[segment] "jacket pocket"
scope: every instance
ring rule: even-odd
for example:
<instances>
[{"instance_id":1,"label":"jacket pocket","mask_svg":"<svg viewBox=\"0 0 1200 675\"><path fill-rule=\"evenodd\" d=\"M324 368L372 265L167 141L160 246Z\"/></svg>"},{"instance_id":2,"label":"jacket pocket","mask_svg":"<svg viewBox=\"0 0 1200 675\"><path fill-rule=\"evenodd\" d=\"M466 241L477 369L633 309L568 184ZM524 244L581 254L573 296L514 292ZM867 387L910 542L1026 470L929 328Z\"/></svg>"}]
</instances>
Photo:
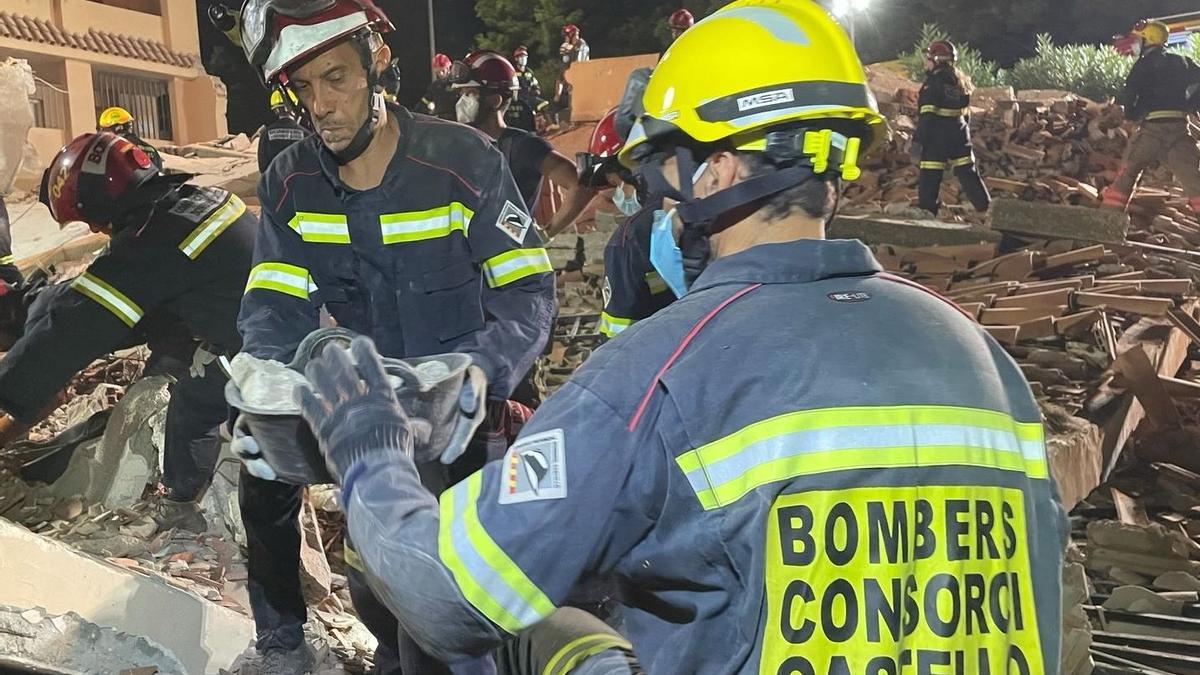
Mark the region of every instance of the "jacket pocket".
<instances>
[{"instance_id":1,"label":"jacket pocket","mask_svg":"<svg viewBox=\"0 0 1200 675\"><path fill-rule=\"evenodd\" d=\"M458 262L437 270L424 273L417 282L416 300L419 305L418 315L424 319L426 330L434 335L440 343L445 343L483 328L484 324L481 291L481 276L470 262Z\"/></svg>"}]
</instances>

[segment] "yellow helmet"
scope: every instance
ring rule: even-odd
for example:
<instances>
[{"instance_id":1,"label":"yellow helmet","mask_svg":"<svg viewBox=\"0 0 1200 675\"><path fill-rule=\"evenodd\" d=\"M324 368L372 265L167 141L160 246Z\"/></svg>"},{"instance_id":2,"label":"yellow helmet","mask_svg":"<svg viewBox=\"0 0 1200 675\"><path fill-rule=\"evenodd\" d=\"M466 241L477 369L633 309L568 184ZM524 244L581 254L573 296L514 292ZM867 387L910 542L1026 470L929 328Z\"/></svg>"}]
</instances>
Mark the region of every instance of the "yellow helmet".
<instances>
[{"instance_id":1,"label":"yellow helmet","mask_svg":"<svg viewBox=\"0 0 1200 675\"><path fill-rule=\"evenodd\" d=\"M270 96L270 106L273 108L285 105L284 104L283 95L278 87L272 89ZM288 97L293 105L298 105L298 99L294 92L289 88L287 91Z\"/></svg>"},{"instance_id":2,"label":"yellow helmet","mask_svg":"<svg viewBox=\"0 0 1200 675\"><path fill-rule=\"evenodd\" d=\"M103 111L99 117L98 125L102 130L111 128L118 125L128 124L133 122L133 117L128 111L121 107L109 107Z\"/></svg>"},{"instance_id":3,"label":"yellow helmet","mask_svg":"<svg viewBox=\"0 0 1200 675\"><path fill-rule=\"evenodd\" d=\"M795 122L840 120L858 122L852 155L867 151L886 136L886 126L867 83L865 73L850 40L840 26L813 0L737 0L696 24L669 48L649 80L643 99L645 113L631 131L619 158L629 167L659 140L681 134L703 145L729 139L739 150L763 149L765 134L773 127Z\"/></svg>"},{"instance_id":4,"label":"yellow helmet","mask_svg":"<svg viewBox=\"0 0 1200 675\"><path fill-rule=\"evenodd\" d=\"M1164 23L1160 21L1147 19L1143 19L1136 23L1131 33L1140 38L1148 45L1162 46L1167 43L1170 31L1169 27Z\"/></svg>"}]
</instances>

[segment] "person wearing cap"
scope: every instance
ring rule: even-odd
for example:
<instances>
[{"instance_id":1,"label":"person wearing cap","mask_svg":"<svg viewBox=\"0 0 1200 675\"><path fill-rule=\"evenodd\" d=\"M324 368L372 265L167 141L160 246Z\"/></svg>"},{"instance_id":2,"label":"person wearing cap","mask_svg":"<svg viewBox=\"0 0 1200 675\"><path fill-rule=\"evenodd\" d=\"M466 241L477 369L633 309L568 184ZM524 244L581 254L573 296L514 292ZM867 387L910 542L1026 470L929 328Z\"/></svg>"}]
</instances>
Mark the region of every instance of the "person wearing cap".
<instances>
[{"instance_id":1,"label":"person wearing cap","mask_svg":"<svg viewBox=\"0 0 1200 675\"><path fill-rule=\"evenodd\" d=\"M117 350L147 343L152 351L146 373L165 372L173 377L167 411L162 484L167 490L153 514L161 529L178 528L202 534L207 528L198 503L212 477L220 449L217 429L227 416L223 390L227 378L217 359L234 355L242 344L235 323L249 270L257 221L238 197L223 189L187 184L188 175L163 175L137 146L113 132L85 133L62 148L44 174L41 197L52 218L62 226L81 220L94 232L111 236L105 250L74 280L41 287L36 283L16 289L22 295L15 316L6 312L4 329L0 381L0 447L26 432L61 404L60 393L70 379L96 359Z\"/></svg>"},{"instance_id":2,"label":"person wearing cap","mask_svg":"<svg viewBox=\"0 0 1200 675\"><path fill-rule=\"evenodd\" d=\"M599 349L539 410L507 453L434 499L423 491L407 451L411 430L367 338L309 363L299 402L339 483L349 529L376 589L427 651L447 656L478 653L548 617L580 583L600 575L616 576L624 605L622 628L646 672L662 675L952 672L1056 673L1061 635L1061 566L1069 527L1049 473L1040 410L1018 365L982 327L951 303L910 281L886 274L863 243L823 238L841 182L859 177L858 158L886 135L850 38L822 8L810 0L738 0L683 34L657 67L644 97L646 111L619 155L672 205L651 234L655 268L685 285L687 295ZM757 65L729 72L732 61Z\"/></svg>"},{"instance_id":3,"label":"person wearing cap","mask_svg":"<svg viewBox=\"0 0 1200 675\"><path fill-rule=\"evenodd\" d=\"M458 94L451 89L451 80L450 75L452 62L449 56L439 53L433 57L431 65L432 78L426 93L420 102L423 112L447 120L453 121L456 117L455 106Z\"/></svg>"},{"instance_id":4,"label":"person wearing cap","mask_svg":"<svg viewBox=\"0 0 1200 675\"><path fill-rule=\"evenodd\" d=\"M940 211L939 193L945 170L952 169L965 194L978 213L989 210L991 198L976 166L968 119L970 98L973 88L970 78L956 67L957 48L949 41L934 41L924 50L924 62L927 75L919 94L918 105L920 114L913 138L913 155L918 158L919 171L918 186L918 207L935 215Z\"/></svg>"},{"instance_id":5,"label":"person wearing cap","mask_svg":"<svg viewBox=\"0 0 1200 675\"><path fill-rule=\"evenodd\" d=\"M119 135L128 140L140 149L147 155L158 170L163 170L163 159L155 147L139 137L134 130L135 121L132 115L122 107L115 106L104 109L98 119L97 131L107 131Z\"/></svg>"},{"instance_id":6,"label":"person wearing cap","mask_svg":"<svg viewBox=\"0 0 1200 675\"><path fill-rule=\"evenodd\" d=\"M1184 189L1191 212L1200 215L1200 147L1191 135L1188 115L1200 108L1200 100L1195 93L1200 87L1200 67L1186 55L1166 51L1170 30L1164 22L1142 19L1130 33L1139 40L1135 43L1136 62L1130 72L1117 102L1128 121L1139 125L1137 133L1130 139L1117 178L1101 192L1103 206L1122 210L1126 209L1144 170L1157 163L1165 165Z\"/></svg>"},{"instance_id":7,"label":"person wearing cap","mask_svg":"<svg viewBox=\"0 0 1200 675\"><path fill-rule=\"evenodd\" d=\"M257 156L260 175L265 174L267 169L275 158L291 145L308 137L309 133L298 121L299 107L295 95L290 89L286 91L286 100L284 90L278 89L272 90L270 97L271 108L276 117L274 121L264 127L260 133Z\"/></svg>"},{"instance_id":8,"label":"person wearing cap","mask_svg":"<svg viewBox=\"0 0 1200 675\"><path fill-rule=\"evenodd\" d=\"M486 376L489 407L501 408L547 342L555 303L553 269L504 158L489 138L469 127L418 114L384 101L381 78L392 56L381 35L393 29L385 13L371 0L248 0L242 11L242 34L248 59L269 86L291 88L315 131L314 135L291 146L272 162L258 187L262 224L238 323L247 355L289 364L302 340L319 326L322 309L332 315L339 326L374 339L380 350L395 359L454 352L467 354ZM243 473L241 503L249 541L250 595L266 672L301 673L313 660L302 643L306 612L299 584L299 530L286 539L260 539L256 529L277 522L296 523L303 488L273 480L271 475ZM486 461L486 442L472 445L463 457L425 463L426 489L437 492ZM406 672L439 672L418 651L405 648L402 637L396 658L408 660ZM253 439L234 439L240 453L252 454ZM355 581L355 594L371 592Z\"/></svg>"}]
</instances>

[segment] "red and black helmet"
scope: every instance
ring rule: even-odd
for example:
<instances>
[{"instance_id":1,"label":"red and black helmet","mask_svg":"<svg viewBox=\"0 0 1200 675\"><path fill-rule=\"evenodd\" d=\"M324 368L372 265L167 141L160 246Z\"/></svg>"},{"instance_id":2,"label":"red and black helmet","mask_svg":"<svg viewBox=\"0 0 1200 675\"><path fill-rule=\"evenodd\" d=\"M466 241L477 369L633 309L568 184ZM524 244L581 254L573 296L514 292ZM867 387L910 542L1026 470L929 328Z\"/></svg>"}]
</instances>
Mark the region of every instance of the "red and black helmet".
<instances>
[{"instance_id":1,"label":"red and black helmet","mask_svg":"<svg viewBox=\"0 0 1200 675\"><path fill-rule=\"evenodd\" d=\"M529 51L526 46L523 45L516 48L513 52L512 56L514 60L519 57L523 56L528 57Z\"/></svg>"},{"instance_id":2,"label":"red and black helmet","mask_svg":"<svg viewBox=\"0 0 1200 675\"><path fill-rule=\"evenodd\" d=\"M619 163L617 156L625 143L616 130L618 109L614 108L604 115L598 123L593 133L586 153L578 153L576 158L580 176L580 182L585 185L597 188L608 188L607 174L616 172L625 182L634 183L635 179L632 174Z\"/></svg>"},{"instance_id":3,"label":"red and black helmet","mask_svg":"<svg viewBox=\"0 0 1200 675\"><path fill-rule=\"evenodd\" d=\"M948 41L940 40L931 43L925 50L925 56L936 61L953 61L957 60L957 50L954 44Z\"/></svg>"},{"instance_id":4,"label":"red and black helmet","mask_svg":"<svg viewBox=\"0 0 1200 675\"><path fill-rule=\"evenodd\" d=\"M432 58L431 69L435 71L451 67L453 61L446 54L438 53Z\"/></svg>"},{"instance_id":5,"label":"red and black helmet","mask_svg":"<svg viewBox=\"0 0 1200 675\"><path fill-rule=\"evenodd\" d=\"M568 23L563 26L562 32L564 37L568 40L573 40L579 36L580 30L574 23Z\"/></svg>"},{"instance_id":6,"label":"red and black helmet","mask_svg":"<svg viewBox=\"0 0 1200 675\"><path fill-rule=\"evenodd\" d=\"M679 31L685 31L689 29L694 25L695 21L694 15L690 11L685 8L681 8L672 13L668 21L669 28Z\"/></svg>"},{"instance_id":7,"label":"red and black helmet","mask_svg":"<svg viewBox=\"0 0 1200 675\"><path fill-rule=\"evenodd\" d=\"M507 96L520 89L516 69L503 55L492 51L478 51L470 53L462 62L456 63L452 71L452 88L457 89L477 87L490 93L498 93Z\"/></svg>"},{"instance_id":8,"label":"red and black helmet","mask_svg":"<svg viewBox=\"0 0 1200 675\"><path fill-rule=\"evenodd\" d=\"M246 0L240 15L240 26L244 50L251 65L261 70L264 81L270 83L288 68L353 36L368 34L363 31L383 33L393 31L394 27L384 12L371 0Z\"/></svg>"},{"instance_id":9,"label":"red and black helmet","mask_svg":"<svg viewBox=\"0 0 1200 675\"><path fill-rule=\"evenodd\" d=\"M110 131L80 135L60 150L43 176L40 200L47 205L53 218L62 225L75 221L87 222L94 229L106 227L121 213L121 205L125 197L159 174L158 170L147 155L133 143Z\"/></svg>"},{"instance_id":10,"label":"red and black helmet","mask_svg":"<svg viewBox=\"0 0 1200 675\"><path fill-rule=\"evenodd\" d=\"M616 121L618 109L614 108L604 115L594 131L589 144L589 153L601 159L616 157L623 146L624 141L617 132Z\"/></svg>"}]
</instances>

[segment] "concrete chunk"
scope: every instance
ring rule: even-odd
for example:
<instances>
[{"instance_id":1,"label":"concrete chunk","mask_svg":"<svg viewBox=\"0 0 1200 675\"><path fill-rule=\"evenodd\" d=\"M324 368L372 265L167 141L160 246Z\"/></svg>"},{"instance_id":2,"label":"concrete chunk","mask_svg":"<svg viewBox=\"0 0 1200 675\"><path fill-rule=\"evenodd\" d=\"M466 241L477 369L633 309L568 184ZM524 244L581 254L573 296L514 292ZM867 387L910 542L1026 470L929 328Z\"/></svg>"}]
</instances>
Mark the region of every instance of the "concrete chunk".
<instances>
[{"instance_id":1,"label":"concrete chunk","mask_svg":"<svg viewBox=\"0 0 1200 675\"><path fill-rule=\"evenodd\" d=\"M171 651L188 674L216 673L223 668L229 669L254 636L253 624L247 617L168 585L160 578L143 576L76 551L66 545L35 534L7 521L0 521L0 605L22 608L39 607L52 614L77 613L83 620L134 636L143 637ZM86 672L120 672L103 668Z\"/></svg>"},{"instance_id":2,"label":"concrete chunk","mask_svg":"<svg viewBox=\"0 0 1200 675\"><path fill-rule=\"evenodd\" d=\"M1000 237L996 233L981 227L960 223L952 223L933 220L919 220L888 216L883 214L838 215L827 228L827 237L831 239L857 239L866 244L889 244L915 248L940 245L976 244L982 242L998 241Z\"/></svg>"},{"instance_id":3,"label":"concrete chunk","mask_svg":"<svg viewBox=\"0 0 1200 675\"><path fill-rule=\"evenodd\" d=\"M992 230L1049 239L1066 239L1105 243L1120 243L1125 241L1130 224L1129 215L1117 210L1051 204L1010 199L997 199L992 204Z\"/></svg>"},{"instance_id":4,"label":"concrete chunk","mask_svg":"<svg viewBox=\"0 0 1200 675\"><path fill-rule=\"evenodd\" d=\"M158 675L186 675L186 670L176 657L161 646L143 637L134 636L88 622L75 613L52 617L38 609L22 610L16 608L0 606L0 672L11 672L6 667L19 667L21 672L28 672L117 673L145 667Z\"/></svg>"}]
</instances>

